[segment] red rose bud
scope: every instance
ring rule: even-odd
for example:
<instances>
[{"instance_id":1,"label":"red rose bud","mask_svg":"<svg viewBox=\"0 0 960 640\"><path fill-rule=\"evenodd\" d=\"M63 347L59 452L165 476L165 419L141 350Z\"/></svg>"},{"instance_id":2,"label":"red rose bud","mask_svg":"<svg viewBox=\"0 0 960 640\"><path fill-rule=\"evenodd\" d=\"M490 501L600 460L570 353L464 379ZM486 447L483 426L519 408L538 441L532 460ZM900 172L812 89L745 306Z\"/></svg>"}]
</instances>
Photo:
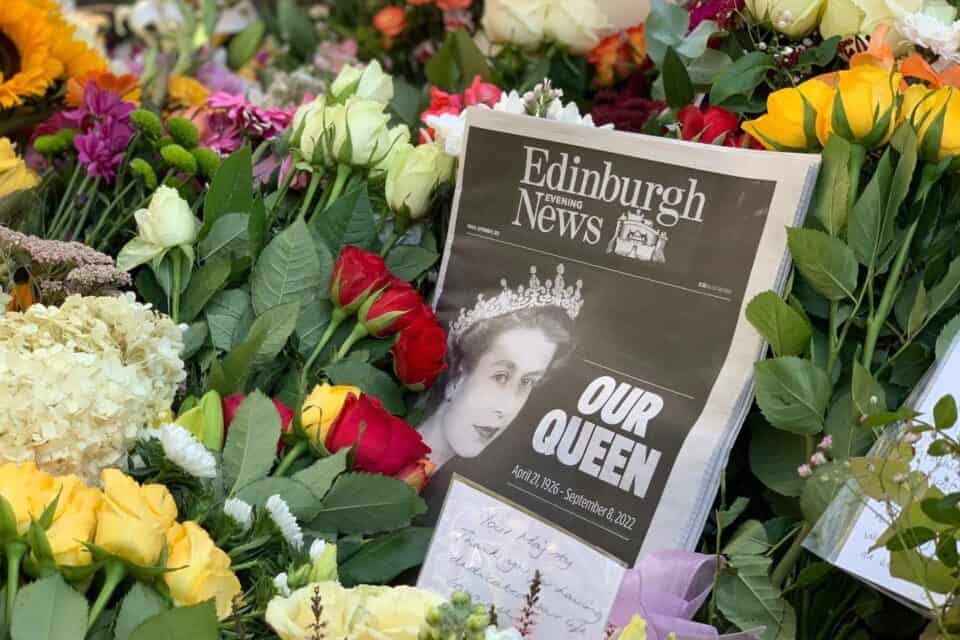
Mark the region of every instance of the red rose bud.
<instances>
[{"instance_id":1,"label":"red rose bud","mask_svg":"<svg viewBox=\"0 0 960 640\"><path fill-rule=\"evenodd\" d=\"M414 391L422 391L430 387L447 368L446 356L447 352L447 336L431 314L422 316L400 332L399 338L392 349L394 360L394 370L397 376L406 387Z\"/></svg>"},{"instance_id":2,"label":"red rose bud","mask_svg":"<svg viewBox=\"0 0 960 640\"><path fill-rule=\"evenodd\" d=\"M330 296L334 305L350 313L356 312L371 294L388 284L390 276L383 258L378 255L348 244L342 250L335 265L331 283Z\"/></svg>"},{"instance_id":3,"label":"red rose bud","mask_svg":"<svg viewBox=\"0 0 960 640\"><path fill-rule=\"evenodd\" d=\"M369 297L360 309L358 316L359 322L363 324L369 334L378 337L382 337L400 331L425 314L426 309L421 297L414 287L408 283L396 277L391 277L389 285L380 292Z\"/></svg>"},{"instance_id":4,"label":"red rose bud","mask_svg":"<svg viewBox=\"0 0 960 640\"><path fill-rule=\"evenodd\" d=\"M393 477L404 482L414 489L419 493L422 491L437 468L428 458L424 457L407 466Z\"/></svg>"},{"instance_id":5,"label":"red rose bud","mask_svg":"<svg viewBox=\"0 0 960 640\"><path fill-rule=\"evenodd\" d=\"M229 429L240 405L246 397L244 394L232 394L223 398L222 403L222 409L225 429Z\"/></svg>"},{"instance_id":6,"label":"red rose bud","mask_svg":"<svg viewBox=\"0 0 960 640\"><path fill-rule=\"evenodd\" d=\"M430 452L419 433L402 419L393 416L385 410L377 399L362 393L359 397L351 394L347 399L340 414L327 435L326 447L332 453L355 445L354 467L359 470L393 476Z\"/></svg>"}]
</instances>

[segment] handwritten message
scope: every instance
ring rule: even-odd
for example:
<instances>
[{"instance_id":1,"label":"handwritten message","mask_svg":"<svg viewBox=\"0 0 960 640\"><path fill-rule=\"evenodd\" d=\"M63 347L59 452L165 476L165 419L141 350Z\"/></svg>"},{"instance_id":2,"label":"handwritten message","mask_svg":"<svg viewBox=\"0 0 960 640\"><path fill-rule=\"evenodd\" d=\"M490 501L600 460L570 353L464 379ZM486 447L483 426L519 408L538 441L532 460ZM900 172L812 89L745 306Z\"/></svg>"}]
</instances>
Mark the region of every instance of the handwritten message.
<instances>
[{"instance_id":1,"label":"handwritten message","mask_svg":"<svg viewBox=\"0 0 960 640\"><path fill-rule=\"evenodd\" d=\"M602 637L608 616L625 570L621 563L568 535L460 479L455 479L451 484L427 559L420 574L418 586L446 595L458 590L470 593L475 600L495 605L501 627L518 622L535 570L541 573L540 601L535 609L538 637L591 638Z\"/></svg>"}]
</instances>

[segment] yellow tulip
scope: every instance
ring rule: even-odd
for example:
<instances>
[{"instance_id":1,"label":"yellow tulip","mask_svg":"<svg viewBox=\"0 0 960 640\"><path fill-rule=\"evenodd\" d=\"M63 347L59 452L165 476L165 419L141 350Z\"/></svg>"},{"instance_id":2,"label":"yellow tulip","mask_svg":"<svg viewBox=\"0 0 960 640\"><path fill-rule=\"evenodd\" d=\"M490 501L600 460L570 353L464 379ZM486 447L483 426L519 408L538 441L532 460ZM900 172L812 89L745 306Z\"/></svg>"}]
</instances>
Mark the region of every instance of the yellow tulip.
<instances>
[{"instance_id":1,"label":"yellow tulip","mask_svg":"<svg viewBox=\"0 0 960 640\"><path fill-rule=\"evenodd\" d=\"M743 124L743 129L770 150L789 151L809 151L819 149L819 144L816 133L816 123L818 114L827 107L833 96L833 89L820 80L811 79L794 88L781 89L770 94L767 99L767 112L759 117Z\"/></svg>"},{"instance_id":2,"label":"yellow tulip","mask_svg":"<svg viewBox=\"0 0 960 640\"><path fill-rule=\"evenodd\" d=\"M0 198L16 191L35 187L39 182L38 176L30 169L26 165L22 158L18 156L10 140L3 136L0 140Z\"/></svg>"},{"instance_id":3,"label":"yellow tulip","mask_svg":"<svg viewBox=\"0 0 960 640\"><path fill-rule=\"evenodd\" d=\"M180 524L175 524L165 533L169 553L168 566L180 568L163 575L176 606L188 606L201 603L211 599L215 600L218 618L222 620L229 616L234 599L242 590L239 580L230 568L231 562L230 557L215 545L207 532L195 522L189 521Z\"/></svg>"},{"instance_id":4,"label":"yellow tulip","mask_svg":"<svg viewBox=\"0 0 960 640\"><path fill-rule=\"evenodd\" d=\"M850 141L873 147L886 144L892 134L897 123L897 92L901 79L900 75L872 65L861 65L836 74L836 91L834 96L818 114L817 134L821 144L825 144L831 135L836 134Z\"/></svg>"},{"instance_id":5,"label":"yellow tulip","mask_svg":"<svg viewBox=\"0 0 960 640\"><path fill-rule=\"evenodd\" d=\"M92 558L85 544L93 541L97 525L97 514L102 498L100 491L87 486L76 476L71 475L57 479L59 497L52 524L45 532L56 562L60 566L85 566L91 564Z\"/></svg>"},{"instance_id":6,"label":"yellow tulip","mask_svg":"<svg viewBox=\"0 0 960 640\"><path fill-rule=\"evenodd\" d=\"M142 566L154 566L158 560L164 545L166 532L176 521L177 511L176 504L166 487L161 485L141 485L116 469L106 469L100 473L103 490L103 499L98 512L98 524L95 540L97 545L129 562Z\"/></svg>"},{"instance_id":7,"label":"yellow tulip","mask_svg":"<svg viewBox=\"0 0 960 640\"><path fill-rule=\"evenodd\" d=\"M301 418L302 424L312 441L324 442L330 428L339 415L348 397L352 394L359 397L361 391L358 387L347 385L340 385L332 386L325 383L315 387L305 400L303 405Z\"/></svg>"},{"instance_id":8,"label":"yellow tulip","mask_svg":"<svg viewBox=\"0 0 960 640\"><path fill-rule=\"evenodd\" d=\"M923 93L919 89L912 92L908 90L903 104L911 103L910 111L904 110L914 127L921 142L921 150L925 160L929 162L936 162L948 157L960 155L960 89L952 87L945 87ZM943 122L939 139L937 139L937 130Z\"/></svg>"}]
</instances>

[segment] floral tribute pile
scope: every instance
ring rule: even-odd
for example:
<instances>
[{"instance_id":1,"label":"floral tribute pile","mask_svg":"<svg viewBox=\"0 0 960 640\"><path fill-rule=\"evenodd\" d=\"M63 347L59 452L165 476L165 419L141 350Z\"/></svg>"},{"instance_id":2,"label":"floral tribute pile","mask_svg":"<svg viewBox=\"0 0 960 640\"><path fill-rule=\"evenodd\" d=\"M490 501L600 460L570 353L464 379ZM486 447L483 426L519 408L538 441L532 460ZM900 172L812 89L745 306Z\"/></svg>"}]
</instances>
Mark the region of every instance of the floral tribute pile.
<instances>
[{"instance_id":1,"label":"floral tribute pile","mask_svg":"<svg viewBox=\"0 0 960 640\"><path fill-rule=\"evenodd\" d=\"M0 640L329 639L373 640L536 639L542 576L534 574L522 613L514 620L465 593L432 594L403 585L423 560L432 532L417 521L427 508L419 494L435 470L419 431L420 397L446 370L447 337L427 303L441 257L467 109L491 109L566 123L774 153L821 153L822 167L808 221L788 234L795 270L783 295L765 291L744 312L771 348L756 365L756 399L695 557L660 561L713 566L712 592L689 622L708 634L744 632L761 639L959 637L958 493L945 495L908 466L922 437L934 434L928 452L955 464L960 445L950 433L958 412L951 396L939 402L933 425L917 421L905 398L960 330L960 19L949 0L653 0L641 22L614 26L596 0L397 0L343 1L147 0L89 11L66 10L52 0L0 1L0 574ZM890 553L891 572L928 590L931 616L923 617L808 554L801 544L832 497L845 485L889 506L889 529L875 544ZM603 640L671 637L674 612L646 611L624 594ZM887 457L865 455L885 427L901 434Z\"/></svg>"}]
</instances>

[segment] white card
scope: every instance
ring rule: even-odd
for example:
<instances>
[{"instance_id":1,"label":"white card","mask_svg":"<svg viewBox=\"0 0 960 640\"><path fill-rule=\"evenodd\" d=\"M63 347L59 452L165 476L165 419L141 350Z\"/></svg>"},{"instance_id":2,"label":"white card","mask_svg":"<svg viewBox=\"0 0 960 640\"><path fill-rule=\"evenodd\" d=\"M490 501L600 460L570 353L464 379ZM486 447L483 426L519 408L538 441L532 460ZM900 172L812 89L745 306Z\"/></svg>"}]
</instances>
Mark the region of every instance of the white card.
<instances>
[{"instance_id":1,"label":"white card","mask_svg":"<svg viewBox=\"0 0 960 640\"><path fill-rule=\"evenodd\" d=\"M542 587L536 615L536 638L602 638L609 613L626 569L622 563L455 475L451 483L426 561L421 571L418 586L446 596L457 590L469 592L477 602L495 605L500 628L516 624L535 571L539 569L542 575Z\"/></svg>"}]
</instances>

